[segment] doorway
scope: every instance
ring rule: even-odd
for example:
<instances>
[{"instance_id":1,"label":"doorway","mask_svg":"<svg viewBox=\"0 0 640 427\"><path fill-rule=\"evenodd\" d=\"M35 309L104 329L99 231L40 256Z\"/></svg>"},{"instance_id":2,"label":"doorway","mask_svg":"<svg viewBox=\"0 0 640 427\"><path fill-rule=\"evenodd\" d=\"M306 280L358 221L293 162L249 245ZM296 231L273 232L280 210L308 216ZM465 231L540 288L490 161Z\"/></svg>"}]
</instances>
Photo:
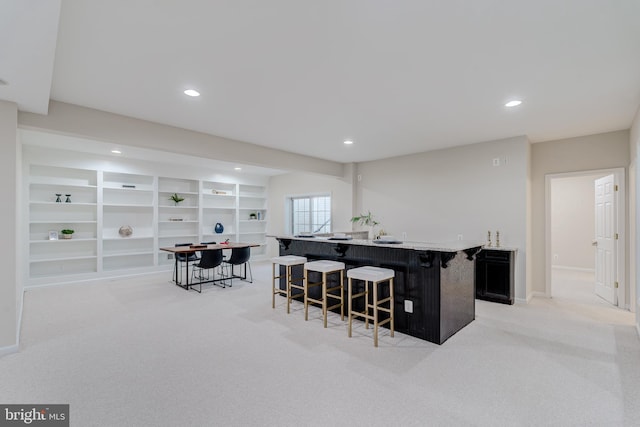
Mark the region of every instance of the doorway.
<instances>
[{"instance_id":1,"label":"doorway","mask_svg":"<svg viewBox=\"0 0 640 427\"><path fill-rule=\"evenodd\" d=\"M625 277L625 200L624 169L610 169L548 175L546 179L546 232L547 236L546 249L546 296L574 303L592 306L613 307L612 302L621 308L628 309L627 289ZM596 218L595 199L596 195L595 184L596 180L612 174L618 186L616 199L617 209L614 220L619 239L616 246L617 260L611 265L618 287L615 291L615 298L608 302L600 296L596 296L596 271L602 272L601 264L596 269L596 251L595 242Z\"/></svg>"}]
</instances>

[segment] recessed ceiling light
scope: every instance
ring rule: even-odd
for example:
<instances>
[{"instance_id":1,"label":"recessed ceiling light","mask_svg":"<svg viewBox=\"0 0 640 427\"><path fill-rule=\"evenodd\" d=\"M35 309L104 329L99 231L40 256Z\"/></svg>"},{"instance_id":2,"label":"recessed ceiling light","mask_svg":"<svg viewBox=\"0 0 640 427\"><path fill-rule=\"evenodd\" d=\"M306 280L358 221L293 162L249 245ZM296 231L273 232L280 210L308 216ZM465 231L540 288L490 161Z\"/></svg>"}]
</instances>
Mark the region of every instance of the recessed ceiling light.
<instances>
[{"instance_id":1,"label":"recessed ceiling light","mask_svg":"<svg viewBox=\"0 0 640 427\"><path fill-rule=\"evenodd\" d=\"M185 94L192 97L196 97L200 96L200 93L197 91L193 89L188 89L184 91L184 95Z\"/></svg>"},{"instance_id":2,"label":"recessed ceiling light","mask_svg":"<svg viewBox=\"0 0 640 427\"><path fill-rule=\"evenodd\" d=\"M520 100L513 100L508 102L504 105L507 107L514 107L519 105L523 102Z\"/></svg>"},{"instance_id":3,"label":"recessed ceiling light","mask_svg":"<svg viewBox=\"0 0 640 427\"><path fill-rule=\"evenodd\" d=\"M345 140L344 143L345 145L349 145L353 144L353 141L351 140Z\"/></svg>"},{"instance_id":4,"label":"recessed ceiling light","mask_svg":"<svg viewBox=\"0 0 640 427\"><path fill-rule=\"evenodd\" d=\"M115 149L110 151L114 154L121 154L121 152L122 151L118 150Z\"/></svg>"},{"instance_id":5,"label":"recessed ceiling light","mask_svg":"<svg viewBox=\"0 0 640 427\"><path fill-rule=\"evenodd\" d=\"M240 167L235 167L234 170L239 171L243 169Z\"/></svg>"}]
</instances>

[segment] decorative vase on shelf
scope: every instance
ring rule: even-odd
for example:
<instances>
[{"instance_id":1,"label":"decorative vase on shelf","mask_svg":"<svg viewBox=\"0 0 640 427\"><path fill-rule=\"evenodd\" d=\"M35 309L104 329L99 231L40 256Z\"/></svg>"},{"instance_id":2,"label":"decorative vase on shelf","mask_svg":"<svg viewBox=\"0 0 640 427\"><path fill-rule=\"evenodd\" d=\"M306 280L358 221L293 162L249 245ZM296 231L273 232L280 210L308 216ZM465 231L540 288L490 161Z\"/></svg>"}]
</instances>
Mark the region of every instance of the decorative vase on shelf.
<instances>
[{"instance_id":1,"label":"decorative vase on shelf","mask_svg":"<svg viewBox=\"0 0 640 427\"><path fill-rule=\"evenodd\" d=\"M219 222L215 224L214 231L218 234L219 234L223 233L224 229L223 225Z\"/></svg>"},{"instance_id":2,"label":"decorative vase on shelf","mask_svg":"<svg viewBox=\"0 0 640 427\"><path fill-rule=\"evenodd\" d=\"M71 198L70 200L71 194L66 194L66 196L65 194L66 198L65 202L67 203L71 203Z\"/></svg>"},{"instance_id":3,"label":"decorative vase on shelf","mask_svg":"<svg viewBox=\"0 0 640 427\"><path fill-rule=\"evenodd\" d=\"M128 225L124 225L119 228L119 235L122 237L128 237L132 235L133 231L132 227Z\"/></svg>"},{"instance_id":4,"label":"decorative vase on shelf","mask_svg":"<svg viewBox=\"0 0 640 427\"><path fill-rule=\"evenodd\" d=\"M56 197L57 196L55 201L56 203L60 203L62 202L61 198L62 194L60 193L56 193Z\"/></svg>"}]
</instances>

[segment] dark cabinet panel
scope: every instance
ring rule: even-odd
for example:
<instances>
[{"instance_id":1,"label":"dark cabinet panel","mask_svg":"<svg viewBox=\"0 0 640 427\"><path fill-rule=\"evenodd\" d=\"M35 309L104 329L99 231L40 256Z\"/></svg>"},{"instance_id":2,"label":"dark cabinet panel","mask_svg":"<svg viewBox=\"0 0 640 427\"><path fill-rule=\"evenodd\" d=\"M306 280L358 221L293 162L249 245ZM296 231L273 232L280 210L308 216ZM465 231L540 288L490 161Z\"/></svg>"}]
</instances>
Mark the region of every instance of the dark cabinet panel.
<instances>
[{"instance_id":1,"label":"dark cabinet panel","mask_svg":"<svg viewBox=\"0 0 640 427\"><path fill-rule=\"evenodd\" d=\"M489 301L509 304L513 304L515 296L514 285L514 271L515 251L483 249L476 257L476 298Z\"/></svg>"}]
</instances>

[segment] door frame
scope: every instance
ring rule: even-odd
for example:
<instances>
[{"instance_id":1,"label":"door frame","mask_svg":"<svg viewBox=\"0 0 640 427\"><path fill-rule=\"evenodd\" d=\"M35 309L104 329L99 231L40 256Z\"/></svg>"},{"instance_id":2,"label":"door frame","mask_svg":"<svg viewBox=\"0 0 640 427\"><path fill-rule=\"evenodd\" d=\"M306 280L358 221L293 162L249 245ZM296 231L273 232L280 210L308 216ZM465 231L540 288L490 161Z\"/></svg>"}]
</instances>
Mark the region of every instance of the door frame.
<instances>
[{"instance_id":1,"label":"door frame","mask_svg":"<svg viewBox=\"0 0 640 427\"><path fill-rule=\"evenodd\" d=\"M626 202L627 195L626 184L626 176L624 168L605 169L585 170L573 172L549 174L545 174L545 297L551 298L552 259L551 238L551 182L553 179L585 176L599 174L613 174L619 187L616 197L617 209L617 230L619 237L618 242L616 266L616 275L619 286L617 291L618 303L618 308L629 309L629 304L626 297L627 293L628 283L626 276L626 265L627 261L626 252L626 243L627 239L626 230L627 219Z\"/></svg>"}]
</instances>

